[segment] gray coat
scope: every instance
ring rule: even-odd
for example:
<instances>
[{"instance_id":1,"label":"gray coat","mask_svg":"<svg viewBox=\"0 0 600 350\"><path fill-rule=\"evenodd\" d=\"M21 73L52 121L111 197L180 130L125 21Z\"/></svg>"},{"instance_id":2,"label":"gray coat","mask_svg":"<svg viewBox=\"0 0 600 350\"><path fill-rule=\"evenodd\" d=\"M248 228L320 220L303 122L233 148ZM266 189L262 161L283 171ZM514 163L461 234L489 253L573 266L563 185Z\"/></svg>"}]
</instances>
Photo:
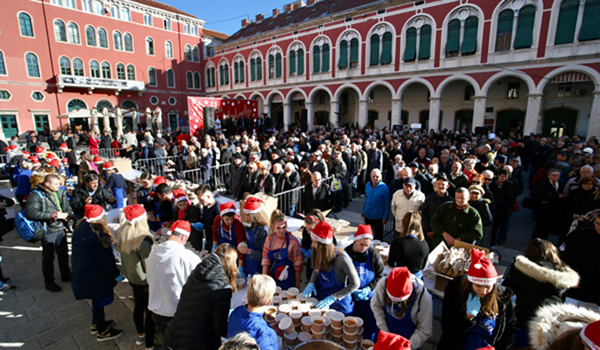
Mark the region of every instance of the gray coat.
<instances>
[{"instance_id":1,"label":"gray coat","mask_svg":"<svg viewBox=\"0 0 600 350\"><path fill-rule=\"evenodd\" d=\"M27 217L31 220L40 221L47 224L47 233L53 233L66 229L66 221L59 220L55 220L53 213L58 212L69 213L73 212L65 191L59 188L57 192L60 202L61 211L52 193L46 191L43 185L38 185L35 190L42 194L43 198L38 195L38 193L30 193L27 200L26 213Z\"/></svg>"}]
</instances>

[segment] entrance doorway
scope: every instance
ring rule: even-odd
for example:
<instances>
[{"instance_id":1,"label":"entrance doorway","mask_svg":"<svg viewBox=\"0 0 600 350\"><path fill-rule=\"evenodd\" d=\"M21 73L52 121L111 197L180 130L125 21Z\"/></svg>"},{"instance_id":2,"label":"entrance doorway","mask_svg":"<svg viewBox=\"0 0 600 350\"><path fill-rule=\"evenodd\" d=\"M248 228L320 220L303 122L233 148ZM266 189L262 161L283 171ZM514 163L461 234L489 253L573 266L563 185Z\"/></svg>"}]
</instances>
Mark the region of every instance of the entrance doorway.
<instances>
[{"instance_id":1,"label":"entrance doorway","mask_svg":"<svg viewBox=\"0 0 600 350\"><path fill-rule=\"evenodd\" d=\"M2 115L1 118L2 130L4 134L6 139L10 139L13 136L18 136L18 130L17 126L16 117L15 115Z\"/></svg>"},{"instance_id":2,"label":"entrance doorway","mask_svg":"<svg viewBox=\"0 0 600 350\"><path fill-rule=\"evenodd\" d=\"M314 124L317 125L326 125L329 121L329 112L325 111L319 111L315 113L315 117Z\"/></svg>"},{"instance_id":3,"label":"entrance doorway","mask_svg":"<svg viewBox=\"0 0 600 350\"><path fill-rule=\"evenodd\" d=\"M542 131L544 136L556 137L560 137L564 135L570 136L574 136L579 112L577 110L568 108L556 108L554 109L546 110L544 114Z\"/></svg>"},{"instance_id":4,"label":"entrance doorway","mask_svg":"<svg viewBox=\"0 0 600 350\"><path fill-rule=\"evenodd\" d=\"M168 114L169 118L169 125L172 131L178 128L179 127L178 122L178 114L176 113L170 113Z\"/></svg>"},{"instance_id":5,"label":"entrance doorway","mask_svg":"<svg viewBox=\"0 0 600 350\"><path fill-rule=\"evenodd\" d=\"M422 129L429 130L429 110L424 110L419 112L419 123L421 124L422 128Z\"/></svg>"},{"instance_id":6,"label":"entrance doorway","mask_svg":"<svg viewBox=\"0 0 600 350\"><path fill-rule=\"evenodd\" d=\"M469 133L472 129L473 117L473 110L471 109L469 110L464 110L456 111L455 114L455 131L460 131L465 130Z\"/></svg>"},{"instance_id":7,"label":"entrance doorway","mask_svg":"<svg viewBox=\"0 0 600 350\"><path fill-rule=\"evenodd\" d=\"M515 133L515 135L522 135L523 131L523 127L525 118L525 111L514 109L510 109L504 110L498 112L497 116L495 133L503 133L506 137L511 133Z\"/></svg>"}]
</instances>

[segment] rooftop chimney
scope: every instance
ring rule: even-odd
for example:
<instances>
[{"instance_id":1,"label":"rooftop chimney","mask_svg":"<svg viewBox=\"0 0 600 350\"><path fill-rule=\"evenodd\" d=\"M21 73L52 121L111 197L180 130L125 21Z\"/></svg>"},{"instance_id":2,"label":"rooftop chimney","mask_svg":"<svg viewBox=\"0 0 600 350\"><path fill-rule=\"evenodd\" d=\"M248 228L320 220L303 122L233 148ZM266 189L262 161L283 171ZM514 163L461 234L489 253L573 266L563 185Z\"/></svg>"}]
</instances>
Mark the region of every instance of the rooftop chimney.
<instances>
[{"instance_id":1,"label":"rooftop chimney","mask_svg":"<svg viewBox=\"0 0 600 350\"><path fill-rule=\"evenodd\" d=\"M277 8L275 9L273 9L273 17L277 17L275 16L279 15L279 9Z\"/></svg>"},{"instance_id":2,"label":"rooftop chimney","mask_svg":"<svg viewBox=\"0 0 600 350\"><path fill-rule=\"evenodd\" d=\"M257 23L261 22L264 18L264 16L261 12L261 14L257 14L256 17L256 21Z\"/></svg>"},{"instance_id":3,"label":"rooftop chimney","mask_svg":"<svg viewBox=\"0 0 600 350\"><path fill-rule=\"evenodd\" d=\"M241 21L242 27L243 28L245 27L249 24L249 20L248 19L244 19Z\"/></svg>"},{"instance_id":4,"label":"rooftop chimney","mask_svg":"<svg viewBox=\"0 0 600 350\"><path fill-rule=\"evenodd\" d=\"M307 6L309 6L314 4L318 1L316 0L307 0Z\"/></svg>"}]
</instances>

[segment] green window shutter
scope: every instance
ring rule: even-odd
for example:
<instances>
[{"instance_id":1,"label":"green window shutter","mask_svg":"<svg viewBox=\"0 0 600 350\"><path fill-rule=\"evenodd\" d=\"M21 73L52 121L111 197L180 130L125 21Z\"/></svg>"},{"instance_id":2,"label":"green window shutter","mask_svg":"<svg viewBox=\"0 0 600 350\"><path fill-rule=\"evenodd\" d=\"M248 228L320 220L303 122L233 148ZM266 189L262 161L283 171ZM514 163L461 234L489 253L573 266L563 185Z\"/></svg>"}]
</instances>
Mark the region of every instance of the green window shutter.
<instances>
[{"instance_id":1,"label":"green window shutter","mask_svg":"<svg viewBox=\"0 0 600 350\"><path fill-rule=\"evenodd\" d=\"M256 67L255 60L252 58L250 61L250 81L255 81L256 79L256 75L255 71Z\"/></svg>"},{"instance_id":2,"label":"green window shutter","mask_svg":"<svg viewBox=\"0 0 600 350\"><path fill-rule=\"evenodd\" d=\"M459 19L455 19L449 22L448 27L447 40L445 50L446 53L454 51L458 51L460 47L460 36L461 24Z\"/></svg>"},{"instance_id":3,"label":"green window shutter","mask_svg":"<svg viewBox=\"0 0 600 350\"><path fill-rule=\"evenodd\" d=\"M276 77L279 78L282 76L282 57L280 53L277 53L276 56Z\"/></svg>"},{"instance_id":4,"label":"green window shutter","mask_svg":"<svg viewBox=\"0 0 600 350\"><path fill-rule=\"evenodd\" d=\"M259 81L263 79L262 76L263 76L262 63L262 59L259 57L256 62L257 66L257 80L259 80Z\"/></svg>"},{"instance_id":5,"label":"green window shutter","mask_svg":"<svg viewBox=\"0 0 600 350\"><path fill-rule=\"evenodd\" d=\"M514 43L514 49L530 48L532 44L533 32L536 8L532 5L529 5L522 8L519 12L516 35Z\"/></svg>"},{"instance_id":6,"label":"green window shutter","mask_svg":"<svg viewBox=\"0 0 600 350\"><path fill-rule=\"evenodd\" d=\"M465 21L465 25L463 38L463 42L461 48L461 54L470 54L475 53L477 46L478 17L474 16L469 16Z\"/></svg>"},{"instance_id":7,"label":"green window shutter","mask_svg":"<svg viewBox=\"0 0 600 350\"><path fill-rule=\"evenodd\" d=\"M210 78L210 68L207 68L206 71L206 81L207 79L206 85L207 87L211 87Z\"/></svg>"},{"instance_id":8,"label":"green window shutter","mask_svg":"<svg viewBox=\"0 0 600 350\"><path fill-rule=\"evenodd\" d=\"M416 57L416 49L417 29L414 27L412 27L407 30L406 35L406 45L404 55L404 61L414 61Z\"/></svg>"},{"instance_id":9,"label":"green window shutter","mask_svg":"<svg viewBox=\"0 0 600 350\"><path fill-rule=\"evenodd\" d=\"M239 74L238 67L239 69L238 62L234 62L234 83L239 83Z\"/></svg>"},{"instance_id":10,"label":"green window shutter","mask_svg":"<svg viewBox=\"0 0 600 350\"><path fill-rule=\"evenodd\" d=\"M314 46L313 49L313 73L318 73L321 71L320 68L320 58L321 60L320 47L318 46Z\"/></svg>"},{"instance_id":11,"label":"green window shutter","mask_svg":"<svg viewBox=\"0 0 600 350\"><path fill-rule=\"evenodd\" d=\"M586 0L582 23L582 24L579 36L579 41L583 41L590 40L600 39L600 26L597 21L600 20L600 0Z\"/></svg>"},{"instance_id":12,"label":"green window shutter","mask_svg":"<svg viewBox=\"0 0 600 350\"><path fill-rule=\"evenodd\" d=\"M564 0L560 7L560 11L556 30L555 45L568 43L572 43L574 39L579 7L580 3L579 0Z\"/></svg>"},{"instance_id":13,"label":"green window shutter","mask_svg":"<svg viewBox=\"0 0 600 350\"><path fill-rule=\"evenodd\" d=\"M370 66L374 66L379 65L379 58L380 54L379 49L380 39L378 34L374 34L371 36L370 43Z\"/></svg>"},{"instance_id":14,"label":"green window shutter","mask_svg":"<svg viewBox=\"0 0 600 350\"><path fill-rule=\"evenodd\" d=\"M220 85L224 85L224 79L223 66L219 66Z\"/></svg>"},{"instance_id":15,"label":"green window shutter","mask_svg":"<svg viewBox=\"0 0 600 350\"><path fill-rule=\"evenodd\" d=\"M226 64L224 68L225 82L226 86L227 85L230 83L229 72L229 66Z\"/></svg>"},{"instance_id":16,"label":"green window shutter","mask_svg":"<svg viewBox=\"0 0 600 350\"><path fill-rule=\"evenodd\" d=\"M383 65L392 63L391 62L392 52L392 42L393 38L391 32L386 32L383 34L382 45L382 49L380 63L381 64Z\"/></svg>"},{"instance_id":17,"label":"green window shutter","mask_svg":"<svg viewBox=\"0 0 600 350\"><path fill-rule=\"evenodd\" d=\"M419 47L419 51L418 60L426 60L430 58L431 38L431 34L432 30L430 25L423 25L420 30Z\"/></svg>"},{"instance_id":18,"label":"green window shutter","mask_svg":"<svg viewBox=\"0 0 600 350\"><path fill-rule=\"evenodd\" d=\"M321 72L328 72L330 69L330 62L329 64L330 58L330 49L329 44L323 44L322 53L322 63Z\"/></svg>"},{"instance_id":19,"label":"green window shutter","mask_svg":"<svg viewBox=\"0 0 600 350\"><path fill-rule=\"evenodd\" d=\"M359 43L358 39L355 38L351 40L350 45L350 61L351 65L354 63L358 64L359 58L358 59L359 53L358 55L359 47Z\"/></svg>"},{"instance_id":20,"label":"green window shutter","mask_svg":"<svg viewBox=\"0 0 600 350\"><path fill-rule=\"evenodd\" d=\"M289 58L290 72L290 76L291 76L295 75L296 71L296 52L294 51L290 51Z\"/></svg>"},{"instance_id":21,"label":"green window shutter","mask_svg":"<svg viewBox=\"0 0 600 350\"><path fill-rule=\"evenodd\" d=\"M240 76L240 82L244 82L245 80L245 65L243 61L242 60L239 64Z\"/></svg>"},{"instance_id":22,"label":"green window shutter","mask_svg":"<svg viewBox=\"0 0 600 350\"><path fill-rule=\"evenodd\" d=\"M275 64L273 55L269 55L268 62L268 79L270 79L274 78L275 74L274 69Z\"/></svg>"},{"instance_id":23,"label":"green window shutter","mask_svg":"<svg viewBox=\"0 0 600 350\"><path fill-rule=\"evenodd\" d=\"M339 68L346 68L348 64L347 62L348 50L348 44L346 40L343 40L340 44L340 58L338 64Z\"/></svg>"},{"instance_id":24,"label":"green window shutter","mask_svg":"<svg viewBox=\"0 0 600 350\"><path fill-rule=\"evenodd\" d=\"M304 73L304 53L303 49L298 49L297 54L297 74L299 75L303 75Z\"/></svg>"},{"instance_id":25,"label":"green window shutter","mask_svg":"<svg viewBox=\"0 0 600 350\"><path fill-rule=\"evenodd\" d=\"M505 51L510 51L511 38L513 26L514 12L508 9L501 12L498 17L498 23L496 41L496 52Z\"/></svg>"},{"instance_id":26,"label":"green window shutter","mask_svg":"<svg viewBox=\"0 0 600 350\"><path fill-rule=\"evenodd\" d=\"M216 86L216 82L215 73L216 71L214 67L212 68L211 69L211 75L212 87L215 87Z\"/></svg>"}]
</instances>

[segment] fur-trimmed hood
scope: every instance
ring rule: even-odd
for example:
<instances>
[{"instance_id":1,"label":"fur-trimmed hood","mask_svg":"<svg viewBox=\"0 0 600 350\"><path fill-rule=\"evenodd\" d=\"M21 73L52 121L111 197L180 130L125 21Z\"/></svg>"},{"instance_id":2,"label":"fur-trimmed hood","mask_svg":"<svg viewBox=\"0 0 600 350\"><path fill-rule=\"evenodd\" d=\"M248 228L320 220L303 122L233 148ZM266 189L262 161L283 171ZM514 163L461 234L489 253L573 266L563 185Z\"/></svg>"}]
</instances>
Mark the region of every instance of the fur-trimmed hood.
<instances>
[{"instance_id":1,"label":"fur-trimmed hood","mask_svg":"<svg viewBox=\"0 0 600 350\"><path fill-rule=\"evenodd\" d=\"M529 323L530 335L529 333L530 346L535 350L546 350L561 334L574 329L581 329L588 324L600 320L600 314L589 309L568 304L554 304L541 307L536 314L535 318Z\"/></svg>"},{"instance_id":2,"label":"fur-trimmed hood","mask_svg":"<svg viewBox=\"0 0 600 350\"><path fill-rule=\"evenodd\" d=\"M554 270L540 265L519 254L515 259L514 267L524 274L532 278L541 282L550 283L560 289L567 289L575 287L579 284L579 276L576 271L567 266L566 265L564 271Z\"/></svg>"}]
</instances>

